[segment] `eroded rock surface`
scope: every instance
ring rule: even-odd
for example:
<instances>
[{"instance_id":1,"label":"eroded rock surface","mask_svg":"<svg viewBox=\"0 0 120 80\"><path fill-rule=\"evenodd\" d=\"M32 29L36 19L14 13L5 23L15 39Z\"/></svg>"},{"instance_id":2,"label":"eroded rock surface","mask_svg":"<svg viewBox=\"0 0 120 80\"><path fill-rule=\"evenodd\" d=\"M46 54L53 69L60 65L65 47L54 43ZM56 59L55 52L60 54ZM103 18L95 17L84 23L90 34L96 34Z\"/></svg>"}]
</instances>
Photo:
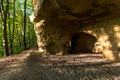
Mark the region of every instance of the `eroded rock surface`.
<instances>
[{"instance_id":1,"label":"eroded rock surface","mask_svg":"<svg viewBox=\"0 0 120 80\"><path fill-rule=\"evenodd\" d=\"M120 54L118 51L119 47L120 47L119 43L120 37L118 36L120 33L120 15L119 17L120 11L120 0L116 0L112 1L108 0L33 0L33 3L34 11L31 17L31 20L33 23L34 24L37 37L38 47L39 47L39 51L45 53L60 54L64 54L68 53L67 46L71 40L72 36L77 33L85 31L92 35L95 35L98 41L99 41L103 48L103 53L106 58L113 61L114 60L120 61Z\"/></svg>"}]
</instances>

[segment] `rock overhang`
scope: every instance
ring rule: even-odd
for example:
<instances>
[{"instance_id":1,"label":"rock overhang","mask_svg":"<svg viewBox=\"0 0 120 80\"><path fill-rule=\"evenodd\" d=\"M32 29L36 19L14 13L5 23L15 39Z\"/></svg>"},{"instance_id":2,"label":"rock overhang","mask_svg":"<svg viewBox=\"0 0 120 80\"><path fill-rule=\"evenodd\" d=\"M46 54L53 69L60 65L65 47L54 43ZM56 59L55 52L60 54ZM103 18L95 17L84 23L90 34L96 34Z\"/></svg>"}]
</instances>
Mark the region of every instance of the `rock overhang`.
<instances>
[{"instance_id":1,"label":"rock overhang","mask_svg":"<svg viewBox=\"0 0 120 80\"><path fill-rule=\"evenodd\" d=\"M105 44L110 43L111 46L112 44L112 50L110 46L109 45L109 50L108 48L108 44L105 49L108 49L108 50L103 51L105 52L104 56L113 61L116 58L118 59L118 55L117 57L116 56L113 52L114 48L116 51L118 46L116 45L118 40L119 40L118 38L116 39L114 35L115 35L115 33L113 29L114 28L113 25L115 25L119 26L119 22L120 6L120 1L118 0L111 1L109 0L67 0L33 0L34 4L33 7L34 5L33 23L34 23L37 36L38 44L40 50L44 52L58 53L67 53L67 49L66 46L69 42L74 34L82 31L86 31L86 32L90 30L97 36L98 40L102 38L102 45ZM108 37L107 39L103 39L101 36L101 35L105 37L105 36ZM107 52L111 53L109 55L111 55L110 58L107 57L110 57L106 53L109 53ZM49 47L52 46L52 48ZM40 25L35 25L38 24ZM57 50L56 48L57 46ZM107 31L108 30L110 31ZM52 44L54 45L51 45Z\"/></svg>"}]
</instances>

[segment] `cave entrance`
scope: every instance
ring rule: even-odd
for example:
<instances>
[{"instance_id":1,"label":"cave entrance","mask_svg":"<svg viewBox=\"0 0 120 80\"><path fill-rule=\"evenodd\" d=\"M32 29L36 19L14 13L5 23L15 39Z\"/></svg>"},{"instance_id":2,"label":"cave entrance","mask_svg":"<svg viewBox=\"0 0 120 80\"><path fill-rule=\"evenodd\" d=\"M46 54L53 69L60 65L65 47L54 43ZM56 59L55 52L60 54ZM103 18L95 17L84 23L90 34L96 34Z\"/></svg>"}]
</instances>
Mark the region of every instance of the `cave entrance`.
<instances>
[{"instance_id":1,"label":"cave entrance","mask_svg":"<svg viewBox=\"0 0 120 80\"><path fill-rule=\"evenodd\" d=\"M71 48L70 53L92 53L94 48L94 45L97 40L96 37L90 34L83 32L79 32L81 33L77 33L73 35L70 43Z\"/></svg>"}]
</instances>

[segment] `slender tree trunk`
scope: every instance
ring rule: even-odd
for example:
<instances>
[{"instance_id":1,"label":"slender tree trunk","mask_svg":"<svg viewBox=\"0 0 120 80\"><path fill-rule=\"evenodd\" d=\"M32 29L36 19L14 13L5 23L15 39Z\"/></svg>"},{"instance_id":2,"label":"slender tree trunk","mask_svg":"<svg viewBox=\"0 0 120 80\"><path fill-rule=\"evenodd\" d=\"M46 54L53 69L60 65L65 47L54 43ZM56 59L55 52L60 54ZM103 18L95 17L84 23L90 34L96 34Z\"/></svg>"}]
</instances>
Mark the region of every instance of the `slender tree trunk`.
<instances>
[{"instance_id":1,"label":"slender tree trunk","mask_svg":"<svg viewBox=\"0 0 120 80\"><path fill-rule=\"evenodd\" d=\"M15 8L16 10L15 3L16 3L15 0L13 0L13 25L12 29L11 33L12 31L10 42L10 47L11 51L10 49L10 54L13 54L13 45L14 37L15 25Z\"/></svg>"},{"instance_id":2,"label":"slender tree trunk","mask_svg":"<svg viewBox=\"0 0 120 80\"><path fill-rule=\"evenodd\" d=\"M28 25L27 29L28 31L27 36L28 34L27 43L29 49L30 47L30 27Z\"/></svg>"},{"instance_id":3,"label":"slender tree trunk","mask_svg":"<svg viewBox=\"0 0 120 80\"><path fill-rule=\"evenodd\" d=\"M17 33L16 34L18 35L17 38L18 36L17 40L18 38L19 47L21 47L21 39L20 38L21 34L20 34L18 29L18 25L16 23L16 31ZM21 30L21 29L20 28L20 30Z\"/></svg>"},{"instance_id":4,"label":"slender tree trunk","mask_svg":"<svg viewBox=\"0 0 120 80\"><path fill-rule=\"evenodd\" d=\"M26 50L27 49L26 38L26 5L27 1L25 0L24 1L24 17L23 21L24 19L23 24L23 37L24 49Z\"/></svg>"},{"instance_id":5,"label":"slender tree trunk","mask_svg":"<svg viewBox=\"0 0 120 80\"><path fill-rule=\"evenodd\" d=\"M6 4L4 8L3 1L4 0L1 0L1 4L0 2L1 6L1 14L2 22L3 36L3 43L5 56L9 56L9 51L8 44L7 31L7 17L9 9L9 0L6 0Z\"/></svg>"},{"instance_id":6,"label":"slender tree trunk","mask_svg":"<svg viewBox=\"0 0 120 80\"><path fill-rule=\"evenodd\" d=\"M8 41L10 47L11 44L10 41L11 43L11 22L9 20L8 25L8 32L9 36L8 34ZM10 20L10 12L8 12L8 17ZM11 52L11 50L9 46L9 53Z\"/></svg>"}]
</instances>

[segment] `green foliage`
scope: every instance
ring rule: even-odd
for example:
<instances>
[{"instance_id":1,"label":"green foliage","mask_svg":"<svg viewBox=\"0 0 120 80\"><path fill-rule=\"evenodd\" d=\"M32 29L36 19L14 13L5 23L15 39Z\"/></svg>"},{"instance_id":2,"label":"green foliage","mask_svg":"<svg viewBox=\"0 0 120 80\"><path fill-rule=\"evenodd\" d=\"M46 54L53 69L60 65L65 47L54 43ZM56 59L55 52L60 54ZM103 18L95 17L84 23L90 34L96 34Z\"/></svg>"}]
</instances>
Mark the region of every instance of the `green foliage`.
<instances>
[{"instance_id":1,"label":"green foliage","mask_svg":"<svg viewBox=\"0 0 120 80\"><path fill-rule=\"evenodd\" d=\"M14 5L14 0L9 0L10 1L9 6L9 14L8 14L9 16L7 20L7 31L8 39L9 51L10 49L11 44L13 47L13 53L11 54L15 54L20 52L24 50L23 41L23 18L24 4L24 0L15 0L16 1L15 4L15 17L13 17L14 15L14 8L13 3ZM31 23L29 19L29 15L31 14L32 10L32 5L31 0L27 0L27 12L26 16L27 14L26 25L27 25L26 28L26 36L27 48L29 48L35 44L36 44L36 36L34 30L33 24ZM1 23L2 25L1 17L0 18L0 57L4 56L3 45L3 36L2 31L2 27ZM13 23L15 26L16 27L13 27ZM12 42L12 37L14 37L13 40ZM5 5L6 5L5 1L4 4ZM1 15L1 12L0 14Z\"/></svg>"}]
</instances>

